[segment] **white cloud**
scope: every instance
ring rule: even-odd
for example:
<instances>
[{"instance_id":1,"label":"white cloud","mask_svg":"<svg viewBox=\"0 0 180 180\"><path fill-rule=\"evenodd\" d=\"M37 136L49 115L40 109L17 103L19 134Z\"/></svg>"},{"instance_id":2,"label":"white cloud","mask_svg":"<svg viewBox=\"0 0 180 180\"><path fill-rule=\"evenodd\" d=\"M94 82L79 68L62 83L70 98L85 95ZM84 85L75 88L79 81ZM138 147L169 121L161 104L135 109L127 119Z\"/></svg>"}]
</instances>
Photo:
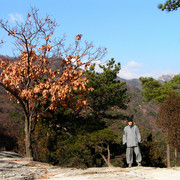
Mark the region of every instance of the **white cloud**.
<instances>
[{"instance_id":1,"label":"white cloud","mask_svg":"<svg viewBox=\"0 0 180 180\"><path fill-rule=\"evenodd\" d=\"M138 67L142 65L134 61L130 61L129 63L128 61L127 67Z\"/></svg>"},{"instance_id":2,"label":"white cloud","mask_svg":"<svg viewBox=\"0 0 180 180\"><path fill-rule=\"evenodd\" d=\"M156 68L158 69L154 69L141 75L143 77L154 77L152 78L157 79L163 75L173 74L176 75L179 73L177 72L172 71L174 70L168 69L169 70L165 69L163 70L160 68Z\"/></svg>"},{"instance_id":3,"label":"white cloud","mask_svg":"<svg viewBox=\"0 0 180 180\"><path fill-rule=\"evenodd\" d=\"M141 77L152 77L156 79L157 79L163 75L170 74L178 74L178 71L177 73L170 69L169 70L163 69L159 67L152 69L149 67L145 67L145 65L143 64L141 64L135 61L129 61L131 62L126 62L128 63L124 66L121 66L121 69L119 73L118 74L119 77L125 79L139 79ZM91 64L96 63L95 70L97 72L101 72L103 71L100 67L99 69L99 64L104 65L108 62L103 62L99 60L95 60L97 61L92 61Z\"/></svg>"},{"instance_id":4,"label":"white cloud","mask_svg":"<svg viewBox=\"0 0 180 180\"><path fill-rule=\"evenodd\" d=\"M96 61L92 61L91 64L95 64L94 63L96 64L95 69L96 72L103 72L103 70L98 66L101 65L105 65L106 63L107 62L103 62L99 60L94 60Z\"/></svg>"},{"instance_id":5,"label":"white cloud","mask_svg":"<svg viewBox=\"0 0 180 180\"><path fill-rule=\"evenodd\" d=\"M21 14L17 13L15 14L9 14L9 21L14 23L15 22L20 22L20 23L24 22L23 16Z\"/></svg>"},{"instance_id":6,"label":"white cloud","mask_svg":"<svg viewBox=\"0 0 180 180\"><path fill-rule=\"evenodd\" d=\"M131 61L127 63L128 64L123 67L123 65L118 75L120 77L126 79L132 79L139 78L140 76L140 72L142 65L134 61Z\"/></svg>"},{"instance_id":7,"label":"white cloud","mask_svg":"<svg viewBox=\"0 0 180 180\"><path fill-rule=\"evenodd\" d=\"M133 79L138 78L142 75L140 75L140 70L141 64L138 63L134 61L129 61L131 62L128 62L126 66L122 67L121 68L120 72L119 72L118 76L125 79ZM95 64L94 63L96 64L95 69L96 72L100 72L104 71L99 67L99 64L104 65L108 62L103 62L99 60L94 60L96 61L92 61L91 64Z\"/></svg>"},{"instance_id":8,"label":"white cloud","mask_svg":"<svg viewBox=\"0 0 180 180\"><path fill-rule=\"evenodd\" d=\"M120 77L124 79L133 79L138 78L138 75L134 73L133 73L129 70L128 69L124 69L122 68L118 75Z\"/></svg>"}]
</instances>

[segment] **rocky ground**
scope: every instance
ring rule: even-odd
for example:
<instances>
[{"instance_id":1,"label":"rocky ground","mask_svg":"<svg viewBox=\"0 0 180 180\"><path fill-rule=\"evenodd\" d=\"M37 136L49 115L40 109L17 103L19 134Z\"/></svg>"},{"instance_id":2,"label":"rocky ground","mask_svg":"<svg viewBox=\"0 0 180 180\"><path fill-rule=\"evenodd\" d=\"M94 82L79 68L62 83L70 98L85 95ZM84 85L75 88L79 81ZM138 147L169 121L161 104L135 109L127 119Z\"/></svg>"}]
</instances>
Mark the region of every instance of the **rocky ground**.
<instances>
[{"instance_id":1,"label":"rocky ground","mask_svg":"<svg viewBox=\"0 0 180 180\"><path fill-rule=\"evenodd\" d=\"M56 167L45 163L35 162L36 161L30 162L26 161L26 159L17 154L10 152L0 151L0 179L15 180L22 180L24 179L29 180L33 179L36 180L40 179L63 180L98 180L96 179L103 180L144 180L142 179L149 180L180 180L180 167L172 168L166 169L168 168L161 168L143 167L121 168L117 167L111 168L92 168L84 169L66 168Z\"/></svg>"}]
</instances>

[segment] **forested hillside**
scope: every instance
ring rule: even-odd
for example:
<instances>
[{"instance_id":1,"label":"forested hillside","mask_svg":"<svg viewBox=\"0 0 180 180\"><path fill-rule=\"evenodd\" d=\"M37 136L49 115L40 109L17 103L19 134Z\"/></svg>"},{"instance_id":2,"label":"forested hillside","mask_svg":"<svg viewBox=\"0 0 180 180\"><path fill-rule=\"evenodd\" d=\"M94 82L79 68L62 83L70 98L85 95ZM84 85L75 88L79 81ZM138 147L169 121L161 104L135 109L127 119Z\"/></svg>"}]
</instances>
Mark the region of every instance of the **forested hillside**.
<instances>
[{"instance_id":1,"label":"forested hillside","mask_svg":"<svg viewBox=\"0 0 180 180\"><path fill-rule=\"evenodd\" d=\"M139 125L142 137L142 142L141 146L144 159L142 164L149 166L164 166L165 160L165 141L163 135L158 128L155 122L158 114L158 106L142 102L141 87L139 80L130 80L126 82L127 91L130 97L127 109L122 109L115 105L105 110L105 114L101 115L100 121L97 121L96 117L90 116L91 110L86 109L81 111L78 117L76 118L71 114L71 110L61 110L56 113L49 112L49 114L45 114L37 124L33 136L33 151L35 159L36 160L47 162L57 165L82 167L101 166L105 166L105 163L102 158L104 156L108 156L105 142L107 139L111 154L111 163L116 166L125 166L125 147L121 144L123 129L127 124L127 117L133 115L134 115L135 124ZM21 108L16 104L9 100L9 96L1 86L0 88L0 122L1 126L0 131L0 146L1 150L13 150L23 154L24 150L23 134L24 118ZM98 144L94 143L100 136L104 146L100 148ZM94 138L93 142L85 138L89 137ZM89 149L87 144L88 140L92 147ZM96 147L101 149L99 150L95 152ZM57 67L55 62L52 67ZM121 79L121 82L126 80Z\"/></svg>"},{"instance_id":2,"label":"forested hillside","mask_svg":"<svg viewBox=\"0 0 180 180\"><path fill-rule=\"evenodd\" d=\"M10 101L8 95L2 87L0 87L0 149L3 150L11 150L18 151L17 144L18 137L19 137L22 130L23 130L24 120L24 116L20 107L16 104Z\"/></svg>"}]
</instances>

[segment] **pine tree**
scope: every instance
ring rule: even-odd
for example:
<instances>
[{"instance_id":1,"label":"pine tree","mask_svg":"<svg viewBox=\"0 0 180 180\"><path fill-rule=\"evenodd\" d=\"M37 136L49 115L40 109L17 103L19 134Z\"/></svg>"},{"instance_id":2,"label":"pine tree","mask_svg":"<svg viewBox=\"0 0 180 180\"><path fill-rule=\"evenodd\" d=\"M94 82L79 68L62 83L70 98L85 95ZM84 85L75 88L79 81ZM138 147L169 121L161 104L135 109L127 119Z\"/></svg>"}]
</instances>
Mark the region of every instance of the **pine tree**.
<instances>
[{"instance_id":1,"label":"pine tree","mask_svg":"<svg viewBox=\"0 0 180 180\"><path fill-rule=\"evenodd\" d=\"M162 3L158 5L158 8L162 10L162 11L166 10L168 12L177 10L180 6L180 1L178 0L166 0L166 2L164 4Z\"/></svg>"}]
</instances>

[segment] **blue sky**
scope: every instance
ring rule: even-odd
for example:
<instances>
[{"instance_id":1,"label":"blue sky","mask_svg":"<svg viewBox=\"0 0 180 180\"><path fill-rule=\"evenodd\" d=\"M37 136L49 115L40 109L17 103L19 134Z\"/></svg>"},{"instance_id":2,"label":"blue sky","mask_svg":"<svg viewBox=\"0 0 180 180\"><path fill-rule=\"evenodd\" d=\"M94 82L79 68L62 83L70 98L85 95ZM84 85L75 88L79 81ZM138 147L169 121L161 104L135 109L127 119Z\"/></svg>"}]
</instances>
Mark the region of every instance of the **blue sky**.
<instances>
[{"instance_id":1,"label":"blue sky","mask_svg":"<svg viewBox=\"0 0 180 180\"><path fill-rule=\"evenodd\" d=\"M31 7L35 7L39 9L39 14L43 17L47 14L56 19L56 21L59 25L56 29L56 36L60 37L65 33L68 38L73 40L74 37L78 34L82 34L84 40L93 41L96 47L107 47L108 52L103 61L106 61L112 58L121 63L121 70L119 74L120 77L128 79L138 78L141 76L152 77L157 78L164 74L180 74L180 10L169 13L160 11L156 6L160 3L165 2L165 0L94 0L21 0L13 1L15 0L3 1L1 3L0 19L8 20L11 24L14 20L23 21L27 15ZM6 34L0 29L0 39L7 41L0 49L0 54L12 56L12 50L11 46L8 42L9 40Z\"/></svg>"}]
</instances>

